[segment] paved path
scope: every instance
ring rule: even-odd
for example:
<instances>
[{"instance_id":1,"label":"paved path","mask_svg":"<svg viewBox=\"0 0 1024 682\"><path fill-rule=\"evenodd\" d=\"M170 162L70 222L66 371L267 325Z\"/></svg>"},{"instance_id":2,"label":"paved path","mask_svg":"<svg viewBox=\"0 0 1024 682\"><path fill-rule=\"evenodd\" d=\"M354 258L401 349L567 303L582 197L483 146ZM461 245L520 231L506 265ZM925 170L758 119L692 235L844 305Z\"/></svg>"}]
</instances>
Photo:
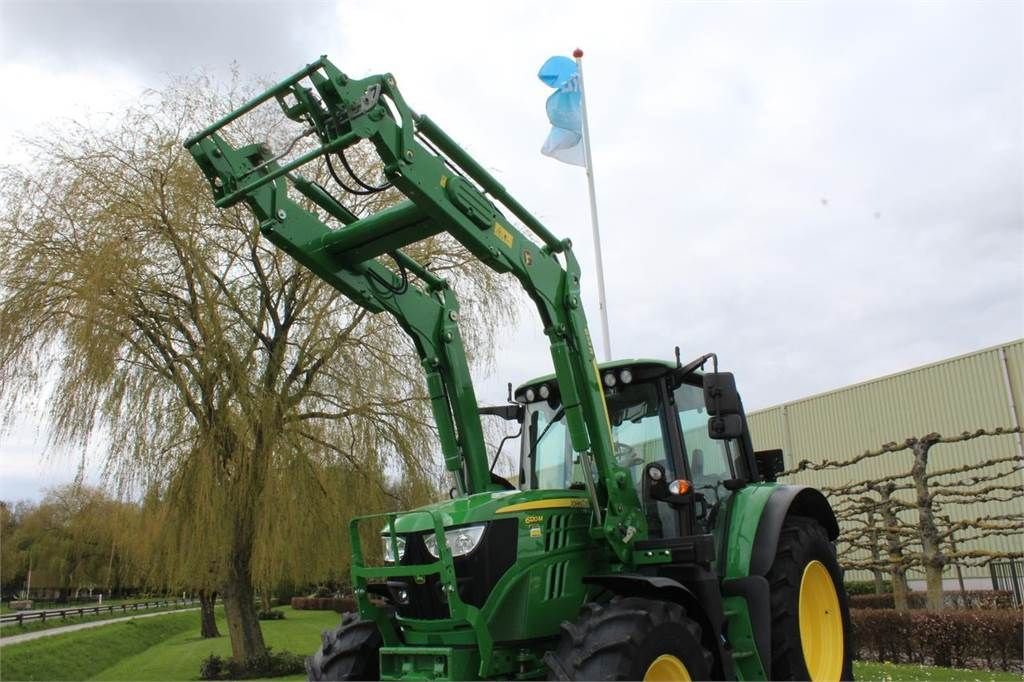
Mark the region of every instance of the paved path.
<instances>
[{"instance_id":1,"label":"paved path","mask_svg":"<svg viewBox=\"0 0 1024 682\"><path fill-rule=\"evenodd\" d=\"M196 611L200 608L192 608L168 610L155 613L146 613L125 617L94 621L36 631L23 634L0 638L0 647L46 637L100 626L118 622L122 622L137 619L146 618L187 611Z\"/></svg>"}]
</instances>

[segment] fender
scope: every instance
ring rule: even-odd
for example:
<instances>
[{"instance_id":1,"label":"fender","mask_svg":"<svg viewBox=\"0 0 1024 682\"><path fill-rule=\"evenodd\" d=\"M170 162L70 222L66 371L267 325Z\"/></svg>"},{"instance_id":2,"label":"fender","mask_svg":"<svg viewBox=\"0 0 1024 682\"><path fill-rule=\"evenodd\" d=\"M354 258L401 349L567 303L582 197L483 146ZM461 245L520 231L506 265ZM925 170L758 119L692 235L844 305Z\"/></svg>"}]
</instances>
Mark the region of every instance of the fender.
<instances>
[{"instance_id":1,"label":"fender","mask_svg":"<svg viewBox=\"0 0 1024 682\"><path fill-rule=\"evenodd\" d=\"M601 587L617 595L642 597L649 599L672 601L681 605L687 610L688 614L700 619L704 611L696 595L687 587L675 580L666 577L637 574L603 574L584 576L583 582Z\"/></svg>"},{"instance_id":2,"label":"fender","mask_svg":"<svg viewBox=\"0 0 1024 682\"><path fill-rule=\"evenodd\" d=\"M750 567L750 575L766 575L774 559L782 526L785 519L790 514L804 516L817 520L824 528L830 541L835 541L839 534L839 527L834 513L826 497L818 490L812 487L783 485L779 487L769 499L762 514L752 552Z\"/></svg>"},{"instance_id":3,"label":"fender","mask_svg":"<svg viewBox=\"0 0 1024 682\"><path fill-rule=\"evenodd\" d=\"M708 604L703 604L697 594L688 587L672 578L631 573L629 574L606 574L585 576L582 582L603 588L619 596L632 596L673 602L683 606L689 616L699 623L705 636L705 644L713 652L717 652L715 657L725 676L723 679L730 679L733 672L732 661L727 652L722 647L722 638L714 635L721 632L723 618L719 598L714 603L718 608ZM716 623L712 622L712 616L717 612ZM716 584L714 589L717 594L718 589Z\"/></svg>"},{"instance_id":4,"label":"fender","mask_svg":"<svg viewBox=\"0 0 1024 682\"><path fill-rule=\"evenodd\" d=\"M821 492L808 486L782 485L771 482L749 484L735 493L729 504L723 587L723 594L729 599L740 598L747 608L736 617L730 620L729 633L733 640L739 642L746 638L752 639L760 660L760 671L749 660L737 662L740 668L749 667L745 672L751 677L763 675L771 676L771 638L770 587L765 577L774 559L783 522L789 513L812 517L823 525L830 540L835 540L839 531L835 516L827 500Z\"/></svg>"}]
</instances>

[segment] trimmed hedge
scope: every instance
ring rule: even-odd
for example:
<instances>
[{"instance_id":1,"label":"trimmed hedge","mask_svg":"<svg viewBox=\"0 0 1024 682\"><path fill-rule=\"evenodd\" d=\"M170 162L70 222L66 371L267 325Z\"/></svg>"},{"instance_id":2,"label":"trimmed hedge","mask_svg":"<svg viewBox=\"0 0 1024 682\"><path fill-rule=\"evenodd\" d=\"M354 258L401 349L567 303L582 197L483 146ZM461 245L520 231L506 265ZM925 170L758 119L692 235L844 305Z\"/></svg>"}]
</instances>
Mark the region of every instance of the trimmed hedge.
<instances>
[{"instance_id":1,"label":"trimmed hedge","mask_svg":"<svg viewBox=\"0 0 1024 682\"><path fill-rule=\"evenodd\" d=\"M875 595L875 587L873 579L866 581L845 581L844 586L848 596L859 595ZM882 584L883 592L888 593L892 591L892 586L891 581L885 580Z\"/></svg>"},{"instance_id":2,"label":"trimmed hedge","mask_svg":"<svg viewBox=\"0 0 1024 682\"><path fill-rule=\"evenodd\" d=\"M331 610L341 613L357 610L357 605L354 599L345 597L293 597L291 600L291 608L298 610Z\"/></svg>"},{"instance_id":3,"label":"trimmed hedge","mask_svg":"<svg viewBox=\"0 0 1024 682\"><path fill-rule=\"evenodd\" d=\"M1012 594L1006 591L976 590L963 592L946 592L943 596L944 607L950 609L1013 609ZM853 594L848 596L850 609L894 609L894 596L890 594ZM909 592L908 597L908 608L913 609L925 609L926 592Z\"/></svg>"},{"instance_id":4,"label":"trimmed hedge","mask_svg":"<svg viewBox=\"0 0 1024 682\"><path fill-rule=\"evenodd\" d=\"M1018 611L1009 609L961 611L898 611L886 609L851 609L854 644L858 659L926 664L948 667L999 667L1004 670L1019 669L1022 662L1022 639L1024 635L1024 624Z\"/></svg>"}]
</instances>

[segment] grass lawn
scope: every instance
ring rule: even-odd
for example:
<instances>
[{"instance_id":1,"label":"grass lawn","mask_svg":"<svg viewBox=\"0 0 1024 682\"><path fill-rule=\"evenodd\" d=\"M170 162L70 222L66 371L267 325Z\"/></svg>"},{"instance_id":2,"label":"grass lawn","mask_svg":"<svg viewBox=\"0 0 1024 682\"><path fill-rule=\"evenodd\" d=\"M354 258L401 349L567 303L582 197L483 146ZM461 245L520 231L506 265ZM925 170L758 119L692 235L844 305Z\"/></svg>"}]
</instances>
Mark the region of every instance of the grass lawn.
<instances>
[{"instance_id":1,"label":"grass lawn","mask_svg":"<svg viewBox=\"0 0 1024 682\"><path fill-rule=\"evenodd\" d=\"M140 653L185 631L198 630L199 612L185 612L114 623L90 629L46 637L27 642L9 645L0 650L0 680L79 680L86 679L124 659Z\"/></svg>"},{"instance_id":2,"label":"grass lawn","mask_svg":"<svg viewBox=\"0 0 1024 682\"><path fill-rule=\"evenodd\" d=\"M968 670L914 665L868 662L854 662L854 676L856 680L892 682L933 680L938 681L1019 682L1023 678L1018 673L999 671Z\"/></svg>"},{"instance_id":3,"label":"grass lawn","mask_svg":"<svg viewBox=\"0 0 1024 682\"><path fill-rule=\"evenodd\" d=\"M197 680L200 662L211 654L230 657L230 645L222 612L218 608L218 627L224 636L211 640L198 638L199 612L178 613L110 625L5 647L0 652L0 680L163 680L176 681ZM311 654L319 644L321 631L338 625L341 616L331 611L295 611L285 606L286 619L277 621L264 621L262 625L266 643L276 651L289 651L303 655ZM965 670L884 663L858 662L853 665L857 680L889 682L944 680L989 682L1020 681L1022 677L1017 673ZM301 674L281 679L302 681L306 675Z\"/></svg>"},{"instance_id":4,"label":"grass lawn","mask_svg":"<svg viewBox=\"0 0 1024 682\"><path fill-rule=\"evenodd\" d=\"M227 658L231 654L226 624L221 613L217 625L223 637L211 640L198 637L198 615L195 616L195 627L174 635L144 651L123 659L88 678L95 680L197 680L201 660L213 653ZM340 615L332 611L296 611L283 606L286 617L282 620L261 622L266 643L275 651L290 651L304 656L312 653L319 645L321 631L336 626L340 621ZM276 680L305 680L305 673Z\"/></svg>"}]
</instances>

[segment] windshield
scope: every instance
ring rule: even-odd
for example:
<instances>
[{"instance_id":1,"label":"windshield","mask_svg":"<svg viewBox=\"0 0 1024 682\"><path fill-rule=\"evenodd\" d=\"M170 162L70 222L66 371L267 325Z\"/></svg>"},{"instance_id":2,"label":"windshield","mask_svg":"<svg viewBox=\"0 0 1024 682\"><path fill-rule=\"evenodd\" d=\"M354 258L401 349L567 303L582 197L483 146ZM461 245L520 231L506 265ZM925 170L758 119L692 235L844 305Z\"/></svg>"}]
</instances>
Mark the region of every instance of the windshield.
<instances>
[{"instance_id":1,"label":"windshield","mask_svg":"<svg viewBox=\"0 0 1024 682\"><path fill-rule=\"evenodd\" d=\"M658 389L656 383L643 383L618 387L605 391L615 453L620 465L630 469L634 481L639 481L642 468L649 463L658 462L664 465L668 473L675 474L664 435L661 403L658 398ZM524 441L523 474L523 489L584 489L584 478L581 466L573 451L562 407L541 401L526 406L527 437Z\"/></svg>"}]
</instances>

